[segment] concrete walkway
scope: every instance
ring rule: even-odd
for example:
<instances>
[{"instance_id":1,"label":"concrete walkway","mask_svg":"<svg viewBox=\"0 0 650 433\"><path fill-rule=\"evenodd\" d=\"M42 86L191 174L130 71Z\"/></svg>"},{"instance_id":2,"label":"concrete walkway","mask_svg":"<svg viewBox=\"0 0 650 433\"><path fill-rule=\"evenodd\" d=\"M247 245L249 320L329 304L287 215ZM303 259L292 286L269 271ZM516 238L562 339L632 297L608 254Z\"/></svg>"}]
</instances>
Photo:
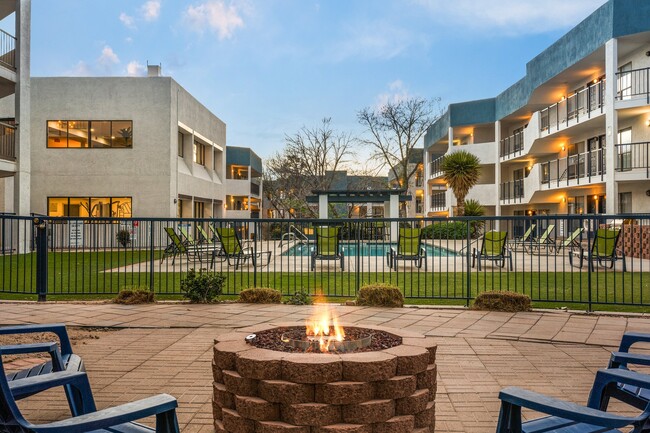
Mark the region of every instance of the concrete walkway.
<instances>
[{"instance_id":1,"label":"concrete walkway","mask_svg":"<svg viewBox=\"0 0 650 433\"><path fill-rule=\"evenodd\" d=\"M437 432L494 432L499 409L498 390L506 386L521 386L581 403L585 403L596 369L606 366L610 350L616 346L625 330L650 332L650 317L635 315L620 316L576 314L564 312L501 313L468 311L460 309L416 308L388 309L338 306L337 310L343 323L374 324L410 330L436 337L438 341L438 361ZM74 348L85 359L99 408L140 398L158 392L170 393L179 399L179 420L184 432L212 432L210 364L214 337L231 329L255 324L302 321L311 314L312 307L231 304L213 305L192 305L176 303L130 306L101 303L0 303L0 324L64 322L71 326L114 327L117 332L98 332L99 338L80 341ZM58 391L33 397L21 405L31 420L51 420L65 415L65 398ZM619 404L614 408L626 414L627 408Z\"/></svg>"}]
</instances>

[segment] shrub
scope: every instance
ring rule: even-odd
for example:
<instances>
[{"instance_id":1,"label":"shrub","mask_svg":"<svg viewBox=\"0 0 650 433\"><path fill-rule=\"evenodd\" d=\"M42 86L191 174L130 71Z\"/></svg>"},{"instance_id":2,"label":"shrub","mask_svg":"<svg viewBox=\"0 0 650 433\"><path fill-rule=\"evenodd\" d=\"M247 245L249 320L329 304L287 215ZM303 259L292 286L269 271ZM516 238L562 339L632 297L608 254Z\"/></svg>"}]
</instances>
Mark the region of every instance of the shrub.
<instances>
[{"instance_id":1,"label":"shrub","mask_svg":"<svg viewBox=\"0 0 650 433\"><path fill-rule=\"evenodd\" d=\"M277 290L269 288L249 288L241 291L238 298L238 302L246 303L267 304L281 303L281 293Z\"/></svg>"},{"instance_id":2,"label":"shrub","mask_svg":"<svg viewBox=\"0 0 650 433\"><path fill-rule=\"evenodd\" d=\"M209 303L214 301L221 293L226 277L220 274L209 273L202 269L197 273L192 267L185 278L181 280L180 287L184 297L195 303Z\"/></svg>"},{"instance_id":3,"label":"shrub","mask_svg":"<svg viewBox=\"0 0 650 433\"><path fill-rule=\"evenodd\" d=\"M356 304L360 306L396 307L403 307L404 303L403 295L398 287L382 283L378 283L374 284L371 284L361 287L357 295Z\"/></svg>"},{"instance_id":4,"label":"shrub","mask_svg":"<svg viewBox=\"0 0 650 433\"><path fill-rule=\"evenodd\" d=\"M155 301L153 292L149 290L149 288L145 286L124 286L120 291L117 296L114 300L115 303L122 304L130 305L135 304L152 303Z\"/></svg>"},{"instance_id":5,"label":"shrub","mask_svg":"<svg viewBox=\"0 0 650 433\"><path fill-rule=\"evenodd\" d=\"M285 304L296 305L310 305L314 303L310 295L306 292L300 291L301 292L296 292L284 302Z\"/></svg>"},{"instance_id":6,"label":"shrub","mask_svg":"<svg viewBox=\"0 0 650 433\"><path fill-rule=\"evenodd\" d=\"M473 199L465 200L464 216L474 216L481 217L485 215L485 209L478 201ZM484 220L470 221L471 233L471 237L475 238L479 236L483 228L484 224Z\"/></svg>"},{"instance_id":7,"label":"shrub","mask_svg":"<svg viewBox=\"0 0 650 433\"><path fill-rule=\"evenodd\" d=\"M453 240L458 239L463 239L467 238L467 227L465 222L461 221L448 221L446 222L435 222L423 228L423 237L427 239L449 239Z\"/></svg>"},{"instance_id":8,"label":"shrub","mask_svg":"<svg viewBox=\"0 0 650 433\"><path fill-rule=\"evenodd\" d=\"M125 229L120 229L116 234L116 241L123 247L127 247L131 242L131 238L130 231Z\"/></svg>"},{"instance_id":9,"label":"shrub","mask_svg":"<svg viewBox=\"0 0 650 433\"><path fill-rule=\"evenodd\" d=\"M494 291L492 292L484 292L478 295L475 300L472 308L476 310L500 311L507 312L514 312L531 311L531 300L529 296L523 294L505 291Z\"/></svg>"}]
</instances>

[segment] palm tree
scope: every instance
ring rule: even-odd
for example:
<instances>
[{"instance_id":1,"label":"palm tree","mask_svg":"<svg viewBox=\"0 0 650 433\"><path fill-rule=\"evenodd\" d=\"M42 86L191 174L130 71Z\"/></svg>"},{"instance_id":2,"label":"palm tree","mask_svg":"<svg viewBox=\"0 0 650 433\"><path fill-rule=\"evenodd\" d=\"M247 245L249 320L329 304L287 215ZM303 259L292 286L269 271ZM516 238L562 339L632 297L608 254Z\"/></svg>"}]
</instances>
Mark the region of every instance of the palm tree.
<instances>
[{"instance_id":1,"label":"palm tree","mask_svg":"<svg viewBox=\"0 0 650 433\"><path fill-rule=\"evenodd\" d=\"M456 196L458 215L460 216L464 215L465 198L473 186L478 182L481 172L481 166L479 158L472 154L466 151L458 151L445 155L441 163L441 169L443 173L443 177Z\"/></svg>"}]
</instances>

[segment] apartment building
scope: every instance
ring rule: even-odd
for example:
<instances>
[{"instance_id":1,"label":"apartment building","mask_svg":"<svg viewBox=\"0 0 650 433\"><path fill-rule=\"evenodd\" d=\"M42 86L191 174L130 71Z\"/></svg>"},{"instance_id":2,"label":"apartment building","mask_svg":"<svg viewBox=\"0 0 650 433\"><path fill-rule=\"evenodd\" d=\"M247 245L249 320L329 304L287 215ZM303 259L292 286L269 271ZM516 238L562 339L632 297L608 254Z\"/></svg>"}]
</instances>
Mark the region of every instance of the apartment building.
<instances>
[{"instance_id":1,"label":"apartment building","mask_svg":"<svg viewBox=\"0 0 650 433\"><path fill-rule=\"evenodd\" d=\"M413 173L406 187L406 195L412 198L408 201L401 203L400 215L407 217L426 217L424 191L424 166L423 161L424 149L420 148L413 148L407 164L407 173ZM403 185L396 179L392 170L389 170L388 176L389 184L392 188L403 188Z\"/></svg>"},{"instance_id":2,"label":"apartment building","mask_svg":"<svg viewBox=\"0 0 650 433\"><path fill-rule=\"evenodd\" d=\"M453 104L425 135L426 206L429 216L451 215L456 203L452 192L447 189L440 168L442 155L465 149L479 157L482 165L482 177L466 198L478 200L491 215L518 215L650 212L650 3L646 0L610 0L526 65L526 76L494 98Z\"/></svg>"},{"instance_id":3,"label":"apartment building","mask_svg":"<svg viewBox=\"0 0 650 433\"><path fill-rule=\"evenodd\" d=\"M261 158L249 148L237 147L231 146L226 148L226 187L225 216L229 218L260 218L262 210L262 199L263 195L262 176L263 169Z\"/></svg>"}]
</instances>

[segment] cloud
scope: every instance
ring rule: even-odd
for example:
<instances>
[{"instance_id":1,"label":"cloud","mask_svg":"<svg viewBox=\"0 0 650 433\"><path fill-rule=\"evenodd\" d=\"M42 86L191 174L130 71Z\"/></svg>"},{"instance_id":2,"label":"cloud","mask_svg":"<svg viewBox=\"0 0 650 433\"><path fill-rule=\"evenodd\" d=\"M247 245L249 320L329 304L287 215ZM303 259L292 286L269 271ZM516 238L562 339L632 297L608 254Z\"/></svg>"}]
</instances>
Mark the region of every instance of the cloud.
<instances>
[{"instance_id":1,"label":"cloud","mask_svg":"<svg viewBox=\"0 0 650 433\"><path fill-rule=\"evenodd\" d=\"M77 77L84 77L91 76L95 75L87 63L83 61L79 61L77 64L70 69L64 72L64 76Z\"/></svg>"},{"instance_id":2,"label":"cloud","mask_svg":"<svg viewBox=\"0 0 650 433\"><path fill-rule=\"evenodd\" d=\"M144 76L146 71L146 67L135 60L134 60L128 63L126 68L127 76Z\"/></svg>"},{"instance_id":3,"label":"cloud","mask_svg":"<svg viewBox=\"0 0 650 433\"><path fill-rule=\"evenodd\" d=\"M132 29L136 29L135 23L135 18L123 12L119 15L119 19L125 27Z\"/></svg>"},{"instance_id":4,"label":"cloud","mask_svg":"<svg viewBox=\"0 0 650 433\"><path fill-rule=\"evenodd\" d=\"M223 0L209 0L196 6L189 6L185 13L186 18L192 28L200 32L204 31L206 28L217 33L220 40L231 38L235 30L244 26L244 22L238 7L231 2L227 7Z\"/></svg>"},{"instance_id":5,"label":"cloud","mask_svg":"<svg viewBox=\"0 0 650 433\"><path fill-rule=\"evenodd\" d=\"M97 61L101 65L105 67L109 68L114 65L120 63L120 61L117 55L110 46L106 45L103 49L101 54Z\"/></svg>"},{"instance_id":6,"label":"cloud","mask_svg":"<svg viewBox=\"0 0 650 433\"><path fill-rule=\"evenodd\" d=\"M379 94L376 99L376 107L381 108L389 103L393 103L395 104L410 99L412 96L405 85L402 81L398 79L388 84L388 91L383 93Z\"/></svg>"},{"instance_id":7,"label":"cloud","mask_svg":"<svg viewBox=\"0 0 650 433\"><path fill-rule=\"evenodd\" d=\"M385 22L369 22L365 23L356 23L345 31L342 39L327 50L326 55L329 59L338 62L351 58L369 60L389 60L400 55L414 44L419 42L417 35L409 30L393 26Z\"/></svg>"},{"instance_id":8,"label":"cloud","mask_svg":"<svg viewBox=\"0 0 650 433\"><path fill-rule=\"evenodd\" d=\"M146 21L154 21L158 18L160 14L161 4L161 0L148 0L141 6L140 10L143 17Z\"/></svg>"},{"instance_id":9,"label":"cloud","mask_svg":"<svg viewBox=\"0 0 650 433\"><path fill-rule=\"evenodd\" d=\"M605 0L455 0L412 0L412 2L428 10L433 18L440 24L454 27L458 31L480 31L495 30L508 35L532 34L564 29L571 27L607 1Z\"/></svg>"}]
</instances>

